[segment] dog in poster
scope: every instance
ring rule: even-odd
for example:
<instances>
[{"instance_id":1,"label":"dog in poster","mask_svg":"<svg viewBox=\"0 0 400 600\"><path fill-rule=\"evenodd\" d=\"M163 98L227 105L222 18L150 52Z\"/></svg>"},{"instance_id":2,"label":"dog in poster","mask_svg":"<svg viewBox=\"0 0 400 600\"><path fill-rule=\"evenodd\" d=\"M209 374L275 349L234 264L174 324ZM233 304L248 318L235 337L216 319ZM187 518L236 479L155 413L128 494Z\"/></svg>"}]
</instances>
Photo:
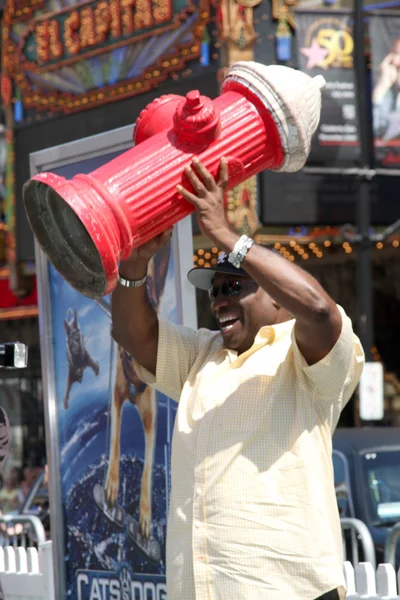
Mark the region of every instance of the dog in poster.
<instances>
[{"instance_id":1,"label":"dog in poster","mask_svg":"<svg viewBox=\"0 0 400 600\"><path fill-rule=\"evenodd\" d=\"M117 502L119 488L120 452L120 440L122 408L125 401L129 401L136 406L142 422L145 436L145 453L144 464L141 481L139 515L139 534L143 540L149 540L151 536L152 522L152 480L156 433L156 416L157 410L155 394L154 390L142 382L137 376L131 356L122 347L117 346L116 373L113 391L111 411L111 436L110 451L105 488L105 498L107 505L111 508L115 506ZM167 276L170 256L170 244L161 249L150 262L146 281L148 297L154 308L158 311L163 293Z\"/></svg>"},{"instance_id":2,"label":"dog in poster","mask_svg":"<svg viewBox=\"0 0 400 600\"><path fill-rule=\"evenodd\" d=\"M67 318L64 322L64 327L67 340L67 349L68 371L66 389L64 400L64 408L68 410L69 404L69 399L71 388L74 383L82 383L84 371L89 366L98 377L99 372L99 363L94 360L86 349L84 337L80 329L78 321L77 310L68 309Z\"/></svg>"}]
</instances>

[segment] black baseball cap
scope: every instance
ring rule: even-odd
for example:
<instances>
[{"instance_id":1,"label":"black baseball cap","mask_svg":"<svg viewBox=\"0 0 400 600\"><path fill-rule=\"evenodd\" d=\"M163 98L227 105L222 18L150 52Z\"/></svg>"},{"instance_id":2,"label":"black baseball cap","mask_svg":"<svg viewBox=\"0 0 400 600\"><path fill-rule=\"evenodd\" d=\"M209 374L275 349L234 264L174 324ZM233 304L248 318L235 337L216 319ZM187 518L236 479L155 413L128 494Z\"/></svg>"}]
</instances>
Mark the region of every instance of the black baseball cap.
<instances>
[{"instance_id":1,"label":"black baseball cap","mask_svg":"<svg viewBox=\"0 0 400 600\"><path fill-rule=\"evenodd\" d=\"M243 269L234 267L228 260L228 256L225 252L221 252L218 257L217 264L210 267L195 267L188 272L188 281L197 288L204 290L207 290L211 287L213 278L216 273L221 273L231 275L235 277L250 277Z\"/></svg>"}]
</instances>

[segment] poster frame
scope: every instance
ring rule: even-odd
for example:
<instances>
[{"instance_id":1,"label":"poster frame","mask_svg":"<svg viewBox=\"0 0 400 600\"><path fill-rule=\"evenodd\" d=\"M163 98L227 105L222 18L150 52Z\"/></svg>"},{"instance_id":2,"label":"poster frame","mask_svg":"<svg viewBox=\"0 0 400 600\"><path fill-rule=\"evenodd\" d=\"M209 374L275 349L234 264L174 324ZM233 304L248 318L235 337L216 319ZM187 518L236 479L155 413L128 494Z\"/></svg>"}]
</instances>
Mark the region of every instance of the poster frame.
<instances>
[{"instance_id":1,"label":"poster frame","mask_svg":"<svg viewBox=\"0 0 400 600\"><path fill-rule=\"evenodd\" d=\"M51 508L50 519L54 572L55 597L61 600L66 597L65 544L65 537L62 498L61 477L61 469L57 407L56 380L53 339L52 312L49 273L49 262L35 239L35 258L38 287L39 324L45 421L46 454L49 473L49 500ZM30 177L40 172L49 171L86 160L116 152L124 152L133 146L133 126L126 126L120 128L70 142L30 154ZM192 254L193 244L191 215L175 225L172 239L175 261L175 276L178 322L193 329L197 329L197 318L195 289L189 282L185 274L193 267Z\"/></svg>"}]
</instances>

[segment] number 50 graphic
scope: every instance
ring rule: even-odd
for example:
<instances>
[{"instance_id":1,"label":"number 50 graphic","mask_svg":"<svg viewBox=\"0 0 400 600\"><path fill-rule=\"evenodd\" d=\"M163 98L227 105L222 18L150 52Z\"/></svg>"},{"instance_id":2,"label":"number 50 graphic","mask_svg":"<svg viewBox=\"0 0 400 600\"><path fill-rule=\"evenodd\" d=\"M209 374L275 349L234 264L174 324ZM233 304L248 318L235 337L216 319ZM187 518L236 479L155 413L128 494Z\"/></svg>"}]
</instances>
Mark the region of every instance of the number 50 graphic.
<instances>
[{"instance_id":1,"label":"number 50 graphic","mask_svg":"<svg viewBox=\"0 0 400 600\"><path fill-rule=\"evenodd\" d=\"M316 38L320 47L325 48L328 52L327 56L318 64L324 68L332 67L351 68L353 67L353 55L354 43L353 38L349 32L345 30L340 30L324 28L318 31Z\"/></svg>"}]
</instances>

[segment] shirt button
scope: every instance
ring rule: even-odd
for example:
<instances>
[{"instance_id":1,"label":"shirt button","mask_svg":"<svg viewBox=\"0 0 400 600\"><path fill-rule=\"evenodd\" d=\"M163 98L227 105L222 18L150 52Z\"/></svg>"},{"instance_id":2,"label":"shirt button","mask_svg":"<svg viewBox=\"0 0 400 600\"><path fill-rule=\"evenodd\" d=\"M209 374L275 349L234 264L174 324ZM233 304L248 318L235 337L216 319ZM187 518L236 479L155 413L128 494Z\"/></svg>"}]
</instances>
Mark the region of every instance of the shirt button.
<instances>
[{"instance_id":1,"label":"shirt button","mask_svg":"<svg viewBox=\"0 0 400 600\"><path fill-rule=\"evenodd\" d=\"M196 495L196 496L200 496L202 492L201 488L199 486L198 489L197 487L195 491Z\"/></svg>"},{"instance_id":2,"label":"shirt button","mask_svg":"<svg viewBox=\"0 0 400 600\"><path fill-rule=\"evenodd\" d=\"M195 521L195 526L197 529L201 527L201 522L198 520Z\"/></svg>"}]
</instances>

